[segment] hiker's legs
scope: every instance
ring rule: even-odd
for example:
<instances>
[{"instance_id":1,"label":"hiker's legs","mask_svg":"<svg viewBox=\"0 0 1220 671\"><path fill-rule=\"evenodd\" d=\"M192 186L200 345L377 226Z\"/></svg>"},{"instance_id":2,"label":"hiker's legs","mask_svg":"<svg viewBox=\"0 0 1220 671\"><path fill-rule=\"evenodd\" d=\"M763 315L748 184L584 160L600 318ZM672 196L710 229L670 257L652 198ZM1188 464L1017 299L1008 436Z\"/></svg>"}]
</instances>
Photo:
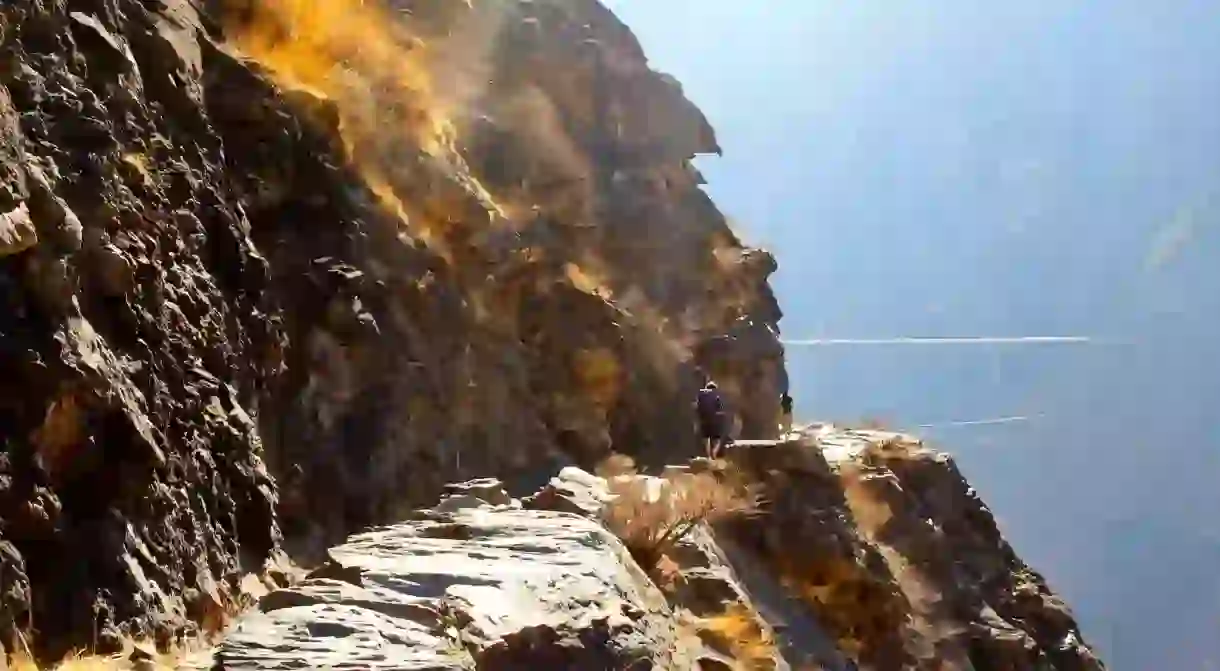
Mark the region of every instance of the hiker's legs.
<instances>
[{"instance_id":1,"label":"hiker's legs","mask_svg":"<svg viewBox=\"0 0 1220 671\"><path fill-rule=\"evenodd\" d=\"M699 438L703 440L703 454L709 459L713 459L716 452L716 438L721 433L716 430L716 422L707 417L699 417Z\"/></svg>"},{"instance_id":2,"label":"hiker's legs","mask_svg":"<svg viewBox=\"0 0 1220 671\"><path fill-rule=\"evenodd\" d=\"M791 432L793 419L791 413L782 413L779 427L781 438Z\"/></svg>"}]
</instances>

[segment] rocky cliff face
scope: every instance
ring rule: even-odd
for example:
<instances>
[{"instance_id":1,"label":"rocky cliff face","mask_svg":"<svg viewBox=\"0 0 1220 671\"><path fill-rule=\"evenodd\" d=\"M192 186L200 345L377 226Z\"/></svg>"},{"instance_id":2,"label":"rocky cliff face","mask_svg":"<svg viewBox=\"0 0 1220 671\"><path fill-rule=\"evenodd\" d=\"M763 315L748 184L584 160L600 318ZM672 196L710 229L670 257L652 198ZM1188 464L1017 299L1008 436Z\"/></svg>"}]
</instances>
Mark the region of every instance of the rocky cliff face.
<instances>
[{"instance_id":1,"label":"rocky cliff face","mask_svg":"<svg viewBox=\"0 0 1220 671\"><path fill-rule=\"evenodd\" d=\"M733 542L765 560L790 594L812 610L835 639L844 655L872 669L1103 669L1084 641L1068 608L1048 588L1042 577L1021 561L1000 534L991 513L962 476L950 456L927 448L914 438L887 432L847 430L826 426L811 441L784 444L771 449L740 450L732 462L762 484L769 497L765 524L743 523L730 530Z\"/></svg>"},{"instance_id":2,"label":"rocky cliff face","mask_svg":"<svg viewBox=\"0 0 1220 671\"><path fill-rule=\"evenodd\" d=\"M677 462L696 450L689 400L706 373L726 390L739 436L773 438L777 397L787 386L777 325L781 314L766 281L776 266L770 254L743 246L702 190L692 157L719 151L713 131L672 78L653 72L631 33L595 0L384 0L10 0L0 5L0 499L0 643L28 640L47 658L81 645L105 652L127 638L151 638L164 645L221 627L244 606L254 576L281 586L284 553L308 564L347 535L435 501L447 482L494 475L515 495L528 495L566 464L591 468L614 450L652 467ZM876 655L919 656L911 641L966 641L961 632L921 633L918 617L899 631L877 633L845 615L839 626ZM599 574L646 614L653 633L667 608L631 570ZM800 479L791 493L832 517L844 508L841 496ZM899 493L883 491L866 469L857 490L884 497L923 487L922 471L894 469ZM776 576L779 548L747 535L761 575ZM836 551L862 552L864 541L849 524ZM543 523L514 512L502 524L519 531ZM944 620L897 600L893 610Z\"/></svg>"},{"instance_id":3,"label":"rocky cliff face","mask_svg":"<svg viewBox=\"0 0 1220 671\"><path fill-rule=\"evenodd\" d=\"M436 669L494 669L901 670L1102 670L1064 606L998 536L990 513L974 496L949 459L903 436L830 429L818 437L741 444L722 462L697 461L667 469L664 476L614 475L605 480L572 467L564 470L538 493L523 500L511 499L496 480L475 481L452 487L440 504L397 523L356 535L330 551L330 560L296 585L263 595L256 610L240 619L222 645L189 661L191 669L310 669L340 666ZM758 510L714 523L701 522L658 554L639 552L638 535L621 533L622 506L649 507L627 502L634 483L654 495L694 484L698 487L743 486L763 496ZM672 500L681 507L703 492L688 489Z\"/></svg>"},{"instance_id":4,"label":"rocky cliff face","mask_svg":"<svg viewBox=\"0 0 1220 671\"><path fill-rule=\"evenodd\" d=\"M205 7L183 0L17 0L0 6L4 69L0 70L0 380L0 518L3 522L4 639L31 623L45 642L112 642L122 634L174 636L199 613L227 609L240 574L257 570L283 545L307 549L435 498L443 483L471 475L500 475L515 488L540 483L562 463L593 464L612 448L658 462L694 449L689 404L700 364L730 388L743 432L765 435L785 380L775 326L780 314L765 282L774 260L740 244L702 190L691 157L718 150L711 130L674 81L651 71L631 34L597 2L450 3L218 2Z\"/></svg>"}]
</instances>

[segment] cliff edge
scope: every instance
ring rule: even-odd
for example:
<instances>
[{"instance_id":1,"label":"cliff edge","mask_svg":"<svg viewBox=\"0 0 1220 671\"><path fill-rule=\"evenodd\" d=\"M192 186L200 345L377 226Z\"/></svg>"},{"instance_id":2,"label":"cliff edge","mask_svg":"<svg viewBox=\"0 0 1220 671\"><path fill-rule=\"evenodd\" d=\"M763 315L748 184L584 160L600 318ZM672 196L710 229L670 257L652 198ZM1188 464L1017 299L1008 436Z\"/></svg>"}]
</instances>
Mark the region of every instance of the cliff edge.
<instances>
[{"instance_id":1,"label":"cliff edge","mask_svg":"<svg viewBox=\"0 0 1220 671\"><path fill-rule=\"evenodd\" d=\"M426 669L541 669L852 670L1105 669L1085 643L1067 608L999 536L990 514L962 478L950 458L901 435L827 428L815 435L739 444L721 461L694 460L649 477L629 468L605 469L600 477L569 466L531 497L512 499L497 480L487 479L452 485L438 505L353 536L329 552L328 561L292 586L265 594L254 611L239 619L220 646L191 658L189 669L413 668Z\"/></svg>"},{"instance_id":2,"label":"cliff edge","mask_svg":"<svg viewBox=\"0 0 1220 671\"><path fill-rule=\"evenodd\" d=\"M407 554L428 527L402 522L445 493L447 483L494 476L511 499L530 496L564 468L592 469L617 452L654 471L697 453L690 400L705 374L721 383L739 436L774 440L779 395L788 387L777 326L782 315L766 280L777 267L771 254L743 245L705 193L693 157L721 151L709 124L672 78L653 71L631 32L596 0L10 0L0 5L0 494L0 644L50 661L79 648L105 654L142 639L166 649L225 632L267 589L296 589L291 565L331 566L335 546L382 547L368 529L407 523L391 544ZM588 558L590 574L637 606L659 642L668 640L672 607L626 563L613 567L607 544ZM554 536L542 556L596 531L586 522L507 512L492 534ZM849 657L923 658L910 641L965 640L957 629L834 645ZM835 609L819 613L841 642L865 636L862 623L835 623ZM865 468L850 491L892 497ZM781 551L745 533L734 539L762 558ZM800 496L826 496L824 516L846 505L810 481ZM908 628L947 617L920 600ZM925 488L916 468L898 486L899 493ZM842 532L858 539L885 531L848 524ZM773 579L783 562L758 564L758 574ZM614 654L589 664L628 669ZM880 575L878 584L898 585L906 574ZM932 579L955 580L953 561ZM1039 651L1052 634L1027 634ZM876 545L906 553L901 539ZM477 543L446 551L479 554Z\"/></svg>"}]
</instances>

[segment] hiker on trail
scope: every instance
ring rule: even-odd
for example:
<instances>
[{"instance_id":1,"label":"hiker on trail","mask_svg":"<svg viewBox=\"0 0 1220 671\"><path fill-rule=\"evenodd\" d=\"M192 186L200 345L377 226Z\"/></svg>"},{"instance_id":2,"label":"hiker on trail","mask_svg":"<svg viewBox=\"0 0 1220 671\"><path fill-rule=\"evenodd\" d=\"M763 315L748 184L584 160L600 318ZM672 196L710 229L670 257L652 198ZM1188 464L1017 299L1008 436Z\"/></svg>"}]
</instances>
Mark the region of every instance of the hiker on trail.
<instances>
[{"instance_id":1,"label":"hiker on trail","mask_svg":"<svg viewBox=\"0 0 1220 671\"><path fill-rule=\"evenodd\" d=\"M779 427L781 439L791 432L793 421L793 398L786 392L781 395L780 406L781 411Z\"/></svg>"},{"instance_id":2,"label":"hiker on trail","mask_svg":"<svg viewBox=\"0 0 1220 671\"><path fill-rule=\"evenodd\" d=\"M705 443L706 452L709 459L716 459L724 445L726 437L725 425L726 423L722 397L715 382L710 381L698 393L696 404L696 411L698 416L700 436Z\"/></svg>"}]
</instances>

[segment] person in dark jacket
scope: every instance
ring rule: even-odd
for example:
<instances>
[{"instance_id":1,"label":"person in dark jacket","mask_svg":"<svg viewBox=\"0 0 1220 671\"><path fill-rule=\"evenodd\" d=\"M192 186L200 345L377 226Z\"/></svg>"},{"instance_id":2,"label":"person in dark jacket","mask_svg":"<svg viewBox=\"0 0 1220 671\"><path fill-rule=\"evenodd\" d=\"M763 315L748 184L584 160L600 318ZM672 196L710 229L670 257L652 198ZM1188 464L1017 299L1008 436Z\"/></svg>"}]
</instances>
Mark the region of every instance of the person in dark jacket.
<instances>
[{"instance_id":1,"label":"person in dark jacket","mask_svg":"<svg viewBox=\"0 0 1220 671\"><path fill-rule=\"evenodd\" d=\"M781 438L785 437L792 430L793 420L793 398L786 392L780 397L780 416L779 429Z\"/></svg>"},{"instance_id":2,"label":"person in dark jacket","mask_svg":"<svg viewBox=\"0 0 1220 671\"><path fill-rule=\"evenodd\" d=\"M704 442L707 455L710 460L718 457L726 439L726 417L722 397L715 383L710 381L698 393L696 404L696 412L698 417L700 436Z\"/></svg>"}]
</instances>

